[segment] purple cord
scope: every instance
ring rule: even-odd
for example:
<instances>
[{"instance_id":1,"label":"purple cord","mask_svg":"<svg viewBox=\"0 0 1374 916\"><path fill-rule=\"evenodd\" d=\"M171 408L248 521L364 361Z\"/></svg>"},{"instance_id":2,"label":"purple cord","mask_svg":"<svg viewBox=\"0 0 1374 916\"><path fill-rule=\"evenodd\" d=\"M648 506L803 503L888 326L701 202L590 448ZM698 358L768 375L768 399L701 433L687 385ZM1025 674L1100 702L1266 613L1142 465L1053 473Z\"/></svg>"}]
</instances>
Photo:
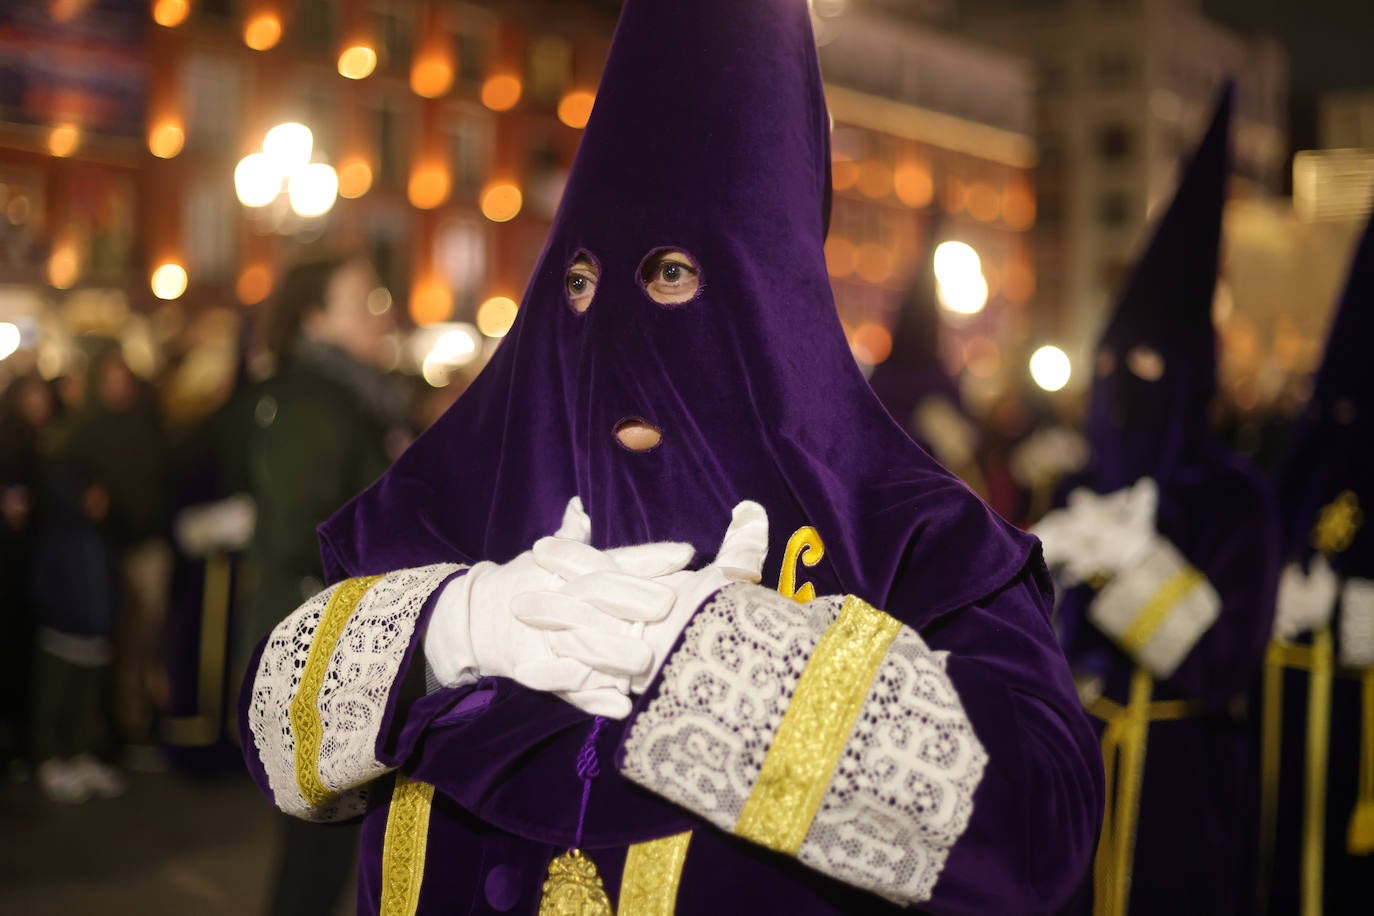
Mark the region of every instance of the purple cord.
<instances>
[{"instance_id":1,"label":"purple cord","mask_svg":"<svg viewBox=\"0 0 1374 916\"><path fill-rule=\"evenodd\" d=\"M605 723L605 718L598 716L594 719L592 729L578 754L576 771L578 776L583 782L583 788L580 811L577 825L574 846L580 847L583 834L584 823L588 808L592 782L600 774L596 742L598 736Z\"/></svg>"}]
</instances>

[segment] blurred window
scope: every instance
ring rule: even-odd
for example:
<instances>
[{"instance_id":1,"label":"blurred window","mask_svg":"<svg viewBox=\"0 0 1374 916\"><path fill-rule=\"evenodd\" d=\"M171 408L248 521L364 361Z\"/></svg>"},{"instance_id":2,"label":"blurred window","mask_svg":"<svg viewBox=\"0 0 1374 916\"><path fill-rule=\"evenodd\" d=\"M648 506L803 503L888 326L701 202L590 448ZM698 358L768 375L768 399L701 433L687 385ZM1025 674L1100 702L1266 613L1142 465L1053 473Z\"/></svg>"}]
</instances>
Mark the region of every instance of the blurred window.
<instances>
[{"instance_id":1,"label":"blurred window","mask_svg":"<svg viewBox=\"0 0 1374 916\"><path fill-rule=\"evenodd\" d=\"M391 101L383 99L373 110L373 132L377 164L377 177L382 184L395 185L403 181L407 163L408 146L407 141L407 125L404 115L404 110Z\"/></svg>"},{"instance_id":2,"label":"blurred window","mask_svg":"<svg viewBox=\"0 0 1374 916\"><path fill-rule=\"evenodd\" d=\"M377 42L378 64L384 68L403 65L411 58L413 44L413 25L411 20L414 4L408 0L404 4L389 0L385 2L374 3L372 7L372 22Z\"/></svg>"},{"instance_id":3,"label":"blurred window","mask_svg":"<svg viewBox=\"0 0 1374 916\"><path fill-rule=\"evenodd\" d=\"M486 11L473 8L463 8L456 13L457 29L455 39L458 61L458 73L461 80L471 88L480 85L487 76L487 55L490 44L490 25Z\"/></svg>"},{"instance_id":4,"label":"blurred window","mask_svg":"<svg viewBox=\"0 0 1374 916\"><path fill-rule=\"evenodd\" d=\"M237 260L236 248L237 236L236 228L237 207L231 184L217 180L197 181L188 186L182 199L181 248L185 252L187 272L199 282L215 282L227 279Z\"/></svg>"},{"instance_id":5,"label":"blurred window","mask_svg":"<svg viewBox=\"0 0 1374 916\"><path fill-rule=\"evenodd\" d=\"M1134 75L1133 61L1127 52L1117 49L1102 52L1097 59L1097 76L1099 87L1106 90L1124 89L1130 86Z\"/></svg>"},{"instance_id":6,"label":"blurred window","mask_svg":"<svg viewBox=\"0 0 1374 916\"><path fill-rule=\"evenodd\" d=\"M334 41L334 20L331 0L297 0L294 16L294 27L289 30L289 35L303 46L316 51L331 51Z\"/></svg>"},{"instance_id":7,"label":"blurred window","mask_svg":"<svg viewBox=\"0 0 1374 916\"><path fill-rule=\"evenodd\" d=\"M232 59L193 52L183 65L182 78L183 96L186 106L187 130L187 145L192 149L230 152L237 148L241 98L241 72Z\"/></svg>"},{"instance_id":8,"label":"blurred window","mask_svg":"<svg viewBox=\"0 0 1374 916\"><path fill-rule=\"evenodd\" d=\"M1122 124L1114 123L1100 126L1097 131L1096 140L1097 154L1100 159L1109 163L1119 163L1132 156L1134 151L1134 135L1130 128Z\"/></svg>"},{"instance_id":9,"label":"blurred window","mask_svg":"<svg viewBox=\"0 0 1374 916\"><path fill-rule=\"evenodd\" d=\"M544 35L531 42L528 55L528 76L530 96L537 101L546 104L557 104L570 83L572 70L572 44L560 36Z\"/></svg>"},{"instance_id":10,"label":"blurred window","mask_svg":"<svg viewBox=\"0 0 1374 916\"><path fill-rule=\"evenodd\" d=\"M483 112L463 111L451 120L447 128L450 140L451 166L456 190L460 196L475 197L487 177L492 154L492 127L490 118Z\"/></svg>"},{"instance_id":11,"label":"blurred window","mask_svg":"<svg viewBox=\"0 0 1374 916\"><path fill-rule=\"evenodd\" d=\"M487 250L486 221L473 218L460 218L447 223L440 229L435 242L435 262L442 276L455 295L455 305L460 313L475 309L485 285Z\"/></svg>"},{"instance_id":12,"label":"blurred window","mask_svg":"<svg viewBox=\"0 0 1374 916\"><path fill-rule=\"evenodd\" d=\"M1102 193L1099 199L1098 208L1098 221L1105 228L1114 229L1123 227L1131 220L1131 207L1129 199L1126 193L1118 189L1111 189Z\"/></svg>"}]
</instances>

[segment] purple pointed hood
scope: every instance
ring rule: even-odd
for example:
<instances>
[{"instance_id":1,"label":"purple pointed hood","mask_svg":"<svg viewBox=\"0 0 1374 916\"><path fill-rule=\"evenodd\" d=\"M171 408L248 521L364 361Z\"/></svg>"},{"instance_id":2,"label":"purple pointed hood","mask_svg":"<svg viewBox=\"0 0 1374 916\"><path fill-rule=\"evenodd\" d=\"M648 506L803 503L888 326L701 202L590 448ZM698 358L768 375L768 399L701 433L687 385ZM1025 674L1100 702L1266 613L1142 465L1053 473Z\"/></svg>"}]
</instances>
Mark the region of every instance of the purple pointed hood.
<instances>
[{"instance_id":1,"label":"purple pointed hood","mask_svg":"<svg viewBox=\"0 0 1374 916\"><path fill-rule=\"evenodd\" d=\"M1369 344L1374 338L1374 216L1372 214L1356 249L1308 405L1295 426L1276 475L1285 529L1285 557L1303 560L1313 552L1312 532L1323 510L1347 490L1355 494L1365 520L1347 543L1332 551L1331 566L1347 575L1374 579L1374 455L1374 360L1370 359Z\"/></svg>"},{"instance_id":2,"label":"purple pointed hood","mask_svg":"<svg viewBox=\"0 0 1374 916\"><path fill-rule=\"evenodd\" d=\"M1174 197L1123 289L1099 343L1088 425L1096 482L1105 492L1130 484L1143 475L1165 480L1206 452L1209 439L1208 410L1215 392L1216 338L1212 315L1229 160L1229 133L1234 86L1224 84L1210 126L1185 168Z\"/></svg>"},{"instance_id":3,"label":"purple pointed hood","mask_svg":"<svg viewBox=\"0 0 1374 916\"><path fill-rule=\"evenodd\" d=\"M882 603L900 572L921 577L927 605L910 613L927 619L990 593L1015 575L1033 553L1033 539L1013 531L902 434L873 397L849 352L830 291L822 249L829 204L829 132L810 21L805 0L627 0L561 206L510 333L474 384L380 480L320 527L326 566L332 578L445 560L507 560L556 527L568 497L580 494L592 518L594 544L608 546L662 539L690 540L704 556L713 553L736 502L749 497L765 505L772 523L766 583L775 584L789 536L802 525L815 525L827 545L824 561L803 573L819 592L848 591ZM665 306L649 298L640 267L662 248L686 252L699 272L700 292L689 302ZM580 314L568 305L567 271L580 254L597 264L600 279L588 309ZM650 452L630 453L612 437L617 423L635 416L662 429L663 442Z\"/></svg>"}]
</instances>

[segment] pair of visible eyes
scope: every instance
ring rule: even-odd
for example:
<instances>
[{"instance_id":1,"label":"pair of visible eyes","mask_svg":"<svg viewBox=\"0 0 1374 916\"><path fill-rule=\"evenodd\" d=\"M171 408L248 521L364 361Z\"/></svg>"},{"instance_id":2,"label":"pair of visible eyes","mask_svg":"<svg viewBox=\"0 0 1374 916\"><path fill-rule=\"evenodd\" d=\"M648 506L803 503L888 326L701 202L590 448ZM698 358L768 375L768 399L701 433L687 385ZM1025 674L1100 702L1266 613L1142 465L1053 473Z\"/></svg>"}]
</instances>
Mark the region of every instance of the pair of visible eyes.
<instances>
[{"instance_id":1,"label":"pair of visible eyes","mask_svg":"<svg viewBox=\"0 0 1374 916\"><path fill-rule=\"evenodd\" d=\"M638 280L648 296L656 303L667 306L679 305L693 299L700 290L699 270L689 255L677 249L661 249L651 253L641 265ZM586 312L594 298L599 278L599 267L589 254L579 253L568 268L565 278L565 290L570 306L579 314Z\"/></svg>"},{"instance_id":2,"label":"pair of visible eyes","mask_svg":"<svg viewBox=\"0 0 1374 916\"><path fill-rule=\"evenodd\" d=\"M1138 345L1129 349L1125 355L1125 363L1128 370L1134 375L1142 380L1152 382L1157 381L1164 375L1166 364L1163 356L1155 349L1146 345ZM1104 378L1112 374L1116 368L1116 355L1112 350L1104 348L1098 352L1096 359L1096 373L1099 378Z\"/></svg>"}]
</instances>

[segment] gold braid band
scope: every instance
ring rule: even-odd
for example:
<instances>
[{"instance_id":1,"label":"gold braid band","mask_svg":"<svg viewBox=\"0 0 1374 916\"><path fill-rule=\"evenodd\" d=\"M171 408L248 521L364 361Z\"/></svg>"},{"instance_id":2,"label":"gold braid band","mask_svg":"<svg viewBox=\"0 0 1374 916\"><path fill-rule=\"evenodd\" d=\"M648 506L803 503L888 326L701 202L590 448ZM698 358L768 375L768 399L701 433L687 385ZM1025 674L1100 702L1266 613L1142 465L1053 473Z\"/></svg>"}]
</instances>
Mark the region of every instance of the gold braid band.
<instances>
[{"instance_id":1,"label":"gold braid band","mask_svg":"<svg viewBox=\"0 0 1374 916\"><path fill-rule=\"evenodd\" d=\"M853 596L846 599L836 620L823 633L802 674L767 753L757 781L746 802L733 832L740 836L785 854L795 855L803 843L879 667L902 626L900 622Z\"/></svg>"},{"instance_id":2,"label":"gold braid band","mask_svg":"<svg viewBox=\"0 0 1374 916\"><path fill-rule=\"evenodd\" d=\"M294 754L297 783L303 798L310 807L318 807L328 802L334 794L319 778L318 761L322 732L318 701L332 655L348 621L362 597L382 576L347 579L338 586L326 605L312 640L299 687L289 706L289 719L295 742Z\"/></svg>"}]
</instances>

